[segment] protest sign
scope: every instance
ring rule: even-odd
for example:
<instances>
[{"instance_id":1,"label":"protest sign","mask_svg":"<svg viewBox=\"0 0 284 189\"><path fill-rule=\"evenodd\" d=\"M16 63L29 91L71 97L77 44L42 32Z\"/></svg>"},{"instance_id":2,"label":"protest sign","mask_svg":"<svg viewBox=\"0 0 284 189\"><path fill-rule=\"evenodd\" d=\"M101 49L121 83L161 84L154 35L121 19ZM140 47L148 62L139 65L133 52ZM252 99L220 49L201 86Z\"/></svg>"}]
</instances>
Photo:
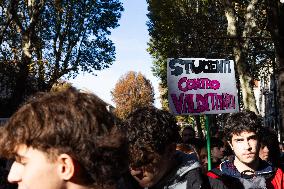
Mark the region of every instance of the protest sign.
<instances>
[{"instance_id":1,"label":"protest sign","mask_svg":"<svg viewBox=\"0 0 284 189\"><path fill-rule=\"evenodd\" d=\"M237 112L239 109L238 97L236 85L234 63L232 60L218 59L192 58L180 58L176 59L170 58L167 61L167 75L168 91L169 107L171 112L176 115L183 115L192 114L196 115L201 114L215 114Z\"/></svg>"}]
</instances>

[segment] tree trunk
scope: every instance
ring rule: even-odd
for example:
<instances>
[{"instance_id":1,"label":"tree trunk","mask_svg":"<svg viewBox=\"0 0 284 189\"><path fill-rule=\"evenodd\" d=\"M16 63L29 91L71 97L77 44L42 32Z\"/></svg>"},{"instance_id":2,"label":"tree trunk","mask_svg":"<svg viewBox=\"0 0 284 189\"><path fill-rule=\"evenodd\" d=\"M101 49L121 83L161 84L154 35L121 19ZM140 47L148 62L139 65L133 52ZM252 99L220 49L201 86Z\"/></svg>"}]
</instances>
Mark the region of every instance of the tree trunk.
<instances>
[{"instance_id":1,"label":"tree trunk","mask_svg":"<svg viewBox=\"0 0 284 189\"><path fill-rule=\"evenodd\" d=\"M277 83L278 85L277 90L278 88L279 101L274 102L280 105L277 106L279 107L279 112L278 110L279 115L276 115L276 123L278 122L279 123L278 130L279 128L280 137L280 141L283 141L283 133L284 129L283 125L284 121L284 25L283 21L284 17L283 14L284 10L284 6L277 0L267 0L266 3L268 19L268 27L273 40L275 46L276 60L277 65L278 69L278 79ZM281 13L282 10L282 15Z\"/></svg>"},{"instance_id":2,"label":"tree trunk","mask_svg":"<svg viewBox=\"0 0 284 189\"><path fill-rule=\"evenodd\" d=\"M15 88L14 88L11 100L11 111L13 111L9 113L13 113L23 101L27 93L26 92L26 88L28 84L29 66L30 65L32 60L31 57L31 43L28 32L25 32L23 36L23 40L22 47L23 47L22 51L22 55L21 62L18 63L18 66L19 70L17 75L16 78Z\"/></svg>"},{"instance_id":3,"label":"tree trunk","mask_svg":"<svg viewBox=\"0 0 284 189\"><path fill-rule=\"evenodd\" d=\"M253 80L251 76L250 77L249 69L246 63L245 62L245 54L240 47L235 47L234 49L235 61L237 69L237 71L239 75L240 84L240 88L242 93L242 99L244 106L245 109L248 109L258 114L259 113L257 108L256 103L255 96L253 90Z\"/></svg>"},{"instance_id":4,"label":"tree trunk","mask_svg":"<svg viewBox=\"0 0 284 189\"><path fill-rule=\"evenodd\" d=\"M223 0L223 4L225 7L225 15L227 19L228 26L227 27L227 32L229 36L236 39L233 50L235 62L238 75L239 73L241 92L242 90L242 97L244 108L253 111L258 114L259 113L257 107L252 85L253 81L248 65L246 63L247 54L249 41L249 37L251 33L253 27L255 27L254 18L255 20L253 13L258 0L252 0L247 8L245 19L245 23L243 31L241 31L241 27L239 27L237 21L237 17L235 9L235 6L233 2L229 0Z\"/></svg>"},{"instance_id":5,"label":"tree trunk","mask_svg":"<svg viewBox=\"0 0 284 189\"><path fill-rule=\"evenodd\" d=\"M201 126L200 115L196 115L194 116L195 118L196 124L198 133L198 137L201 139L203 139L204 138Z\"/></svg>"}]
</instances>

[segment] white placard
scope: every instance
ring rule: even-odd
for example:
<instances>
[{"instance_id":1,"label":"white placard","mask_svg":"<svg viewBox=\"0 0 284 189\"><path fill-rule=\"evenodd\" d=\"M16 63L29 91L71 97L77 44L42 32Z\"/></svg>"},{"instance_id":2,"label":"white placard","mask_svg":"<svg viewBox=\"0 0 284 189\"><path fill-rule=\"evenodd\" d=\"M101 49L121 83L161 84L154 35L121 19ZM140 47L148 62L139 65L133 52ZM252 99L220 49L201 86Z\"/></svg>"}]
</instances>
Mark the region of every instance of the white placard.
<instances>
[{"instance_id":1,"label":"white placard","mask_svg":"<svg viewBox=\"0 0 284 189\"><path fill-rule=\"evenodd\" d=\"M238 95L236 85L235 73L233 60L217 59L193 58L177 58L179 59L167 58L167 75L168 93L169 107L172 114L179 115L185 115L192 114L196 115L201 114L216 114L238 112L239 110Z\"/></svg>"}]
</instances>

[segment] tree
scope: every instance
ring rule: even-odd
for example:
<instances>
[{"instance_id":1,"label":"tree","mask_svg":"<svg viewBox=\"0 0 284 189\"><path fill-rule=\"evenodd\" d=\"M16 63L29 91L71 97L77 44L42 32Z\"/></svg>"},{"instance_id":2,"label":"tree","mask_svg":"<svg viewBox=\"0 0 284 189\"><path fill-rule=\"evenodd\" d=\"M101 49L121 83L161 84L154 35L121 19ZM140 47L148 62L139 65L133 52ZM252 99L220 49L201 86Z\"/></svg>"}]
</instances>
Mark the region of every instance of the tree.
<instances>
[{"instance_id":1,"label":"tree","mask_svg":"<svg viewBox=\"0 0 284 189\"><path fill-rule=\"evenodd\" d=\"M227 20L227 32L229 37L235 38L233 46L233 50L234 58L236 64L239 77L240 84L240 88L242 91L243 102L245 108L258 113L258 110L256 106L256 102L253 90L253 83L254 79L250 68L250 64L247 63L250 45L253 37L263 37L256 34L262 34L262 28L258 27L257 22L257 18L264 18L261 15L261 7L263 11L265 8L260 6L261 4L259 0L243 1L225 0L221 0L222 5L224 6L224 10Z\"/></svg>"},{"instance_id":2,"label":"tree","mask_svg":"<svg viewBox=\"0 0 284 189\"><path fill-rule=\"evenodd\" d=\"M284 5L283 1L282 3L278 0L265 0L267 13L268 17L268 29L273 39L275 47L276 61L278 69L278 82L279 100L280 104L279 107L281 115L280 122L281 124L282 122L282 127L279 127L280 131L281 134L282 132L282 136L280 136L280 141L282 141L284 136L283 137L284 125L284 25L283 21L284 17Z\"/></svg>"},{"instance_id":3,"label":"tree","mask_svg":"<svg viewBox=\"0 0 284 189\"><path fill-rule=\"evenodd\" d=\"M59 80L55 83L54 83L50 91L54 92L63 91L67 90L68 89L73 87L72 84L66 81L62 80Z\"/></svg>"},{"instance_id":4,"label":"tree","mask_svg":"<svg viewBox=\"0 0 284 189\"><path fill-rule=\"evenodd\" d=\"M116 107L115 112L117 116L123 119L127 117L127 115L136 109L136 108L141 107L153 106L154 100L154 92L153 87L150 81L151 80L146 79L140 72L129 71L129 72L122 76L121 77L116 84L114 89L111 93L112 95L112 99L115 103Z\"/></svg>"},{"instance_id":5,"label":"tree","mask_svg":"<svg viewBox=\"0 0 284 189\"><path fill-rule=\"evenodd\" d=\"M249 1L217 0L202 0L194 1L182 0L178 1L174 0L165 0L159 2L152 0L148 0L149 8L149 12L148 16L150 20L148 24L150 37L149 50L150 54L155 58L154 65L154 71L157 76L161 78L163 87L166 87L166 58L191 57L220 58L234 59L235 61L242 97L241 101L244 107L253 111L258 112L253 91L253 81L258 77L258 70L260 63L273 60L273 56L268 56L273 46L269 33L265 30L266 22L265 7L262 1L255 0ZM167 100L167 92L164 91L162 98Z\"/></svg>"},{"instance_id":6,"label":"tree","mask_svg":"<svg viewBox=\"0 0 284 189\"><path fill-rule=\"evenodd\" d=\"M166 59L169 58L192 57L219 58L219 55L227 59L231 53L230 48L230 43L224 40L226 36L226 19L218 6L211 1L207 2L199 0L195 1L182 0L178 1L174 0L162 0L164 1L147 0L149 13L148 14L149 22L147 23L150 37L148 52L154 57L154 66L153 70L155 75L161 79L161 83L162 105L166 110L168 105L167 99L168 95L166 89L167 85L167 81L166 72L167 74Z\"/></svg>"},{"instance_id":7,"label":"tree","mask_svg":"<svg viewBox=\"0 0 284 189\"><path fill-rule=\"evenodd\" d=\"M80 71L93 73L96 70L107 68L111 65L115 57L115 49L113 43L108 37L112 28L118 27L118 20L123 10L121 3L117 0L108 1L104 0L95 1L91 0L36 0L32 1L20 0L4 0L0 2L0 13L1 17L0 24L0 60L1 64L14 64L16 68L14 78L6 78L12 81L9 97L9 106L11 110L8 114L12 112L25 97L37 91L45 91L50 90L52 86L57 80L63 76L68 77L75 77ZM6 83L1 83L2 87ZM1 74L7 76L2 72Z\"/></svg>"},{"instance_id":8,"label":"tree","mask_svg":"<svg viewBox=\"0 0 284 189\"><path fill-rule=\"evenodd\" d=\"M168 109L167 70L167 58L192 57L219 58L233 59L235 62L237 85L240 92L240 106L258 113L255 97L253 91L253 84L255 79L263 78L268 79L267 75L271 74L269 67L271 68L275 58L273 41L267 29L268 23L265 0L250 0L246 1L232 0L198 0L194 1L184 0L165 0L159 1L151 0L147 0L149 13L148 16L149 20L148 25L150 37L149 46L148 50L154 59L153 66L154 75L161 79L159 90L161 95L163 109ZM201 130L200 117L194 116L198 129ZM281 19L277 18L279 24ZM264 74L263 70L267 70Z\"/></svg>"}]
</instances>

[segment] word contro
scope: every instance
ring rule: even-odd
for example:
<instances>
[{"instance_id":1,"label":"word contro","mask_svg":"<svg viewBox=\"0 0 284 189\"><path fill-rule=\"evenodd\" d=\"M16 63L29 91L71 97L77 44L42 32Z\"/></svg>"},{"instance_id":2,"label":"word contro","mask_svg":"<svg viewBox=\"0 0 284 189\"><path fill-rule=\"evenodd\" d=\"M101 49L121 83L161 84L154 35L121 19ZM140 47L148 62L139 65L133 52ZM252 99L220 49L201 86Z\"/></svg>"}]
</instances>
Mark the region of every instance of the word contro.
<instances>
[{"instance_id":1,"label":"word contro","mask_svg":"<svg viewBox=\"0 0 284 189\"><path fill-rule=\"evenodd\" d=\"M171 70L170 72L172 76L173 75L178 76L184 74L184 73L187 74L193 73L198 74L203 72L204 73L231 73L230 62L229 60L200 60L195 62L195 60L189 60L175 59L171 59L169 62L169 66ZM184 71L185 69L185 73Z\"/></svg>"},{"instance_id":2,"label":"word contro","mask_svg":"<svg viewBox=\"0 0 284 189\"><path fill-rule=\"evenodd\" d=\"M218 110L235 109L236 107L235 96L230 94L224 93L220 94L214 93L208 93L203 95L201 94L190 94L180 93L178 98L176 94L170 94L172 100L175 107L175 109L178 114L189 113L201 113L207 111Z\"/></svg>"},{"instance_id":3,"label":"word contro","mask_svg":"<svg viewBox=\"0 0 284 189\"><path fill-rule=\"evenodd\" d=\"M186 77L182 77L178 82L178 86L179 90L185 92L189 90L207 89L212 89L216 90L220 88L220 82L217 80L211 80L207 78L203 78L189 79Z\"/></svg>"}]
</instances>

